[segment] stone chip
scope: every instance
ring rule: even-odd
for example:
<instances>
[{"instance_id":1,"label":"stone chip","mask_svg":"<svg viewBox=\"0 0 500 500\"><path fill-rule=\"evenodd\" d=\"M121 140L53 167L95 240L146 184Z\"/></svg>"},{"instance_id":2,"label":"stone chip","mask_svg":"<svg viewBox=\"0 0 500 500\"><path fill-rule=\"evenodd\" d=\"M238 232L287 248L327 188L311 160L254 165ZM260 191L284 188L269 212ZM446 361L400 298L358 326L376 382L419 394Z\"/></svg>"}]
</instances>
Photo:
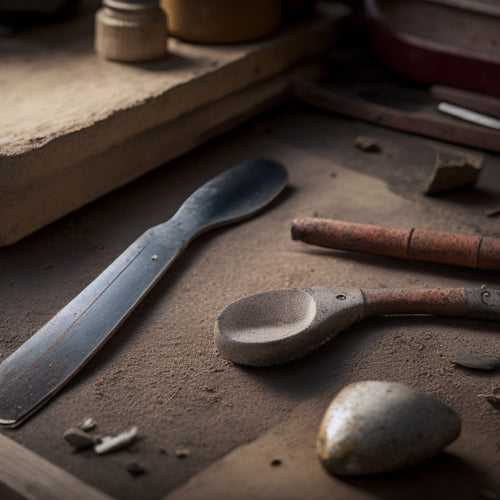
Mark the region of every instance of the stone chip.
<instances>
[{"instance_id":1,"label":"stone chip","mask_svg":"<svg viewBox=\"0 0 500 500\"><path fill-rule=\"evenodd\" d=\"M394 382L372 381L364 381L348 385L336 396L328 408L321 423L316 446L318 458L330 473L338 475L355 475L383 473L396 470L419 463L439 453L459 436L461 428L461 418L450 408L435 398L413 388Z\"/></svg>"}]
</instances>

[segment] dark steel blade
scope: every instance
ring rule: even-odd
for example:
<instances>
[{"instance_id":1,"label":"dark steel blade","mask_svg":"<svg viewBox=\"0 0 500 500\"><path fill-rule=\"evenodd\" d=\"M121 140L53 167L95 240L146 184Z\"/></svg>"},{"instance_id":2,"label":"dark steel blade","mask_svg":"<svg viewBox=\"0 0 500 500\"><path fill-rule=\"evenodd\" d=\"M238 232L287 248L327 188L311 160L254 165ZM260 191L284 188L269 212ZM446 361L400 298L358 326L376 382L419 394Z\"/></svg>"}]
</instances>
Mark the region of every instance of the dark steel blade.
<instances>
[{"instance_id":1,"label":"dark steel blade","mask_svg":"<svg viewBox=\"0 0 500 500\"><path fill-rule=\"evenodd\" d=\"M14 426L19 424L42 405L69 381L110 337L163 275L182 250L199 234L213 228L250 217L262 209L281 192L287 181L287 171L280 163L266 159L258 159L244 162L222 173L201 187L188 198L170 220L146 231L88 286L33 336L10 356L0 364L0 424Z\"/></svg>"}]
</instances>

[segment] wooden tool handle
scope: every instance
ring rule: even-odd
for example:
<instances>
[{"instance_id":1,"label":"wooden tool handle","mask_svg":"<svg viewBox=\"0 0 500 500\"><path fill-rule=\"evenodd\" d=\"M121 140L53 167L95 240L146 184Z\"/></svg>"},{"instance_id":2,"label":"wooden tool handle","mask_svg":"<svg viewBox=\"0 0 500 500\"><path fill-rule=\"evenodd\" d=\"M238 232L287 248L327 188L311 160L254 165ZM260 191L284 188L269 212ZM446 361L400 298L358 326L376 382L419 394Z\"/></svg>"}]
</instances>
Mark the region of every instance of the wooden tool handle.
<instances>
[{"instance_id":1,"label":"wooden tool handle","mask_svg":"<svg viewBox=\"0 0 500 500\"><path fill-rule=\"evenodd\" d=\"M367 317L385 314L429 314L440 316L462 317L495 320L500 320L500 291L484 288L466 290L462 288L455 289L422 289L418 290L406 289L384 289L362 290L365 302L365 313Z\"/></svg>"},{"instance_id":2,"label":"wooden tool handle","mask_svg":"<svg viewBox=\"0 0 500 500\"><path fill-rule=\"evenodd\" d=\"M429 230L391 228L327 219L303 217L295 219L292 223L292 238L307 243L329 248L341 249L413 260L439 263L487 270L500 271L500 239L498 238L449 233Z\"/></svg>"}]
</instances>

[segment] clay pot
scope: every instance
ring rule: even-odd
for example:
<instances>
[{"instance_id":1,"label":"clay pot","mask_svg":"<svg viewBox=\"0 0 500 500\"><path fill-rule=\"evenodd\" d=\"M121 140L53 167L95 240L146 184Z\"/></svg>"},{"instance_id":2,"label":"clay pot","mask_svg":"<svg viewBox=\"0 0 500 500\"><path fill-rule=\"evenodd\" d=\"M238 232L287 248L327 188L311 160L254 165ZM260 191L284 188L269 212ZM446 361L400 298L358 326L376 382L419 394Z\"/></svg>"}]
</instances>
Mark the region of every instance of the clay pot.
<instances>
[{"instance_id":1,"label":"clay pot","mask_svg":"<svg viewBox=\"0 0 500 500\"><path fill-rule=\"evenodd\" d=\"M283 9L283 0L161 0L161 7L166 11L169 33L186 41L204 43L233 43L250 41L267 36L277 29L281 22Z\"/></svg>"}]
</instances>

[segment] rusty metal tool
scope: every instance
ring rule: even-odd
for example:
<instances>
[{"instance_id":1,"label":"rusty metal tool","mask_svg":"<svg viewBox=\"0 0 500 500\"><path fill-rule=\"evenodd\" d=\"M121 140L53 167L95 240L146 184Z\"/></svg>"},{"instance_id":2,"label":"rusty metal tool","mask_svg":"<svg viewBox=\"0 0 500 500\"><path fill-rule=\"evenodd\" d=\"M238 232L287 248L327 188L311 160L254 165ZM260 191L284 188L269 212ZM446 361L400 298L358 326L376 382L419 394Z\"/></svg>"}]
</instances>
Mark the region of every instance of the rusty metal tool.
<instances>
[{"instance_id":1,"label":"rusty metal tool","mask_svg":"<svg viewBox=\"0 0 500 500\"><path fill-rule=\"evenodd\" d=\"M292 239L323 247L394 257L402 259L440 263L486 270L500 271L500 238L450 233L430 230L391 228L322 218L302 217L293 220L291 229Z\"/></svg>"},{"instance_id":2,"label":"rusty metal tool","mask_svg":"<svg viewBox=\"0 0 500 500\"><path fill-rule=\"evenodd\" d=\"M283 190L287 181L287 172L284 166L274 160L259 159L246 161L218 175L195 191L169 220L148 230L133 243L89 285L25 343L0 364L0 424L14 426L19 424L45 403L73 377L121 325L132 311L164 274L175 259L195 237L211 229L248 218L263 209Z\"/></svg>"},{"instance_id":3,"label":"rusty metal tool","mask_svg":"<svg viewBox=\"0 0 500 500\"><path fill-rule=\"evenodd\" d=\"M500 291L485 288L473 289L384 289L334 288L317 286L308 288L295 288L269 291L246 297L231 304L219 315L215 328L215 343L222 356L235 363L254 366L277 365L303 357L329 340L341 331L358 322L370 317L391 314L427 314L439 316L500 320Z\"/></svg>"}]
</instances>

